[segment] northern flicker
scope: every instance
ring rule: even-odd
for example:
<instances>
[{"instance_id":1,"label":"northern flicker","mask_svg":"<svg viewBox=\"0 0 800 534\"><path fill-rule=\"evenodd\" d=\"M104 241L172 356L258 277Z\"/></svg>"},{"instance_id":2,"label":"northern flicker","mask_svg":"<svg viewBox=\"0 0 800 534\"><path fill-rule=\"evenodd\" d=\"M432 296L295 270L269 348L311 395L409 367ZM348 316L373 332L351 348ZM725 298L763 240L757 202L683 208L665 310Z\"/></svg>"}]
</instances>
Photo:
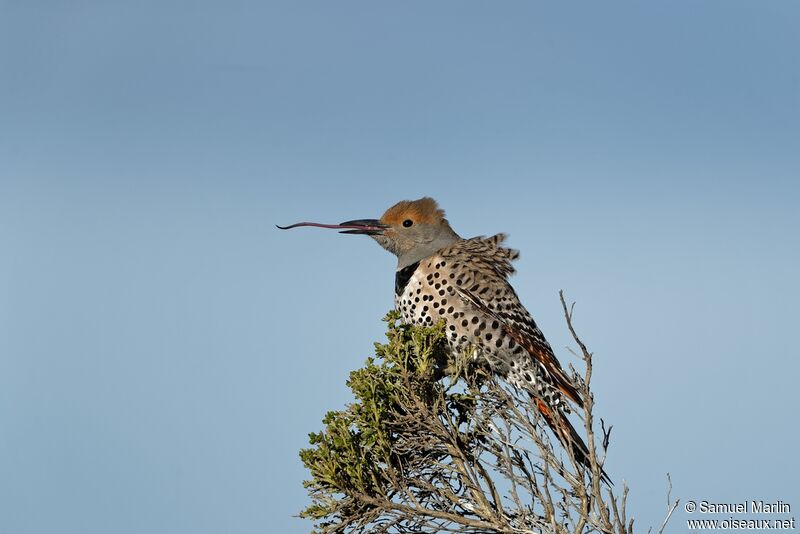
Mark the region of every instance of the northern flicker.
<instances>
[{"instance_id":1,"label":"northern flicker","mask_svg":"<svg viewBox=\"0 0 800 534\"><path fill-rule=\"evenodd\" d=\"M518 258L518 252L503 246L504 234L463 239L454 231L434 200L428 197L413 201L402 201L389 208L380 219L353 220L334 225L304 222L281 228L288 229L305 225L337 229L347 234L368 235L398 258L395 276L395 305L405 323L430 326L444 320L448 342L453 352L459 354L470 353L477 363L485 366L514 386L528 392L548 425L562 444L570 449L578 462L588 466L588 447L564 414L571 412L567 400L582 405L582 399L573 382L558 362L551 347L508 281L508 276L516 271L510 262ZM603 472L603 479L611 483Z\"/></svg>"}]
</instances>

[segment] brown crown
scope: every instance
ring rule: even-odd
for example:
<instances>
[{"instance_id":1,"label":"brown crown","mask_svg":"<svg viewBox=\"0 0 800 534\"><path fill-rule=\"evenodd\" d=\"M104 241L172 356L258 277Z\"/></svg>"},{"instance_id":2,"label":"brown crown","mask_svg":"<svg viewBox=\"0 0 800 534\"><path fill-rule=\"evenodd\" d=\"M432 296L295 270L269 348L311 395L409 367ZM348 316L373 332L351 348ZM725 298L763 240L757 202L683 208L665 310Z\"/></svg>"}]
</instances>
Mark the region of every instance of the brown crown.
<instances>
[{"instance_id":1,"label":"brown crown","mask_svg":"<svg viewBox=\"0 0 800 534\"><path fill-rule=\"evenodd\" d=\"M415 223L440 224L444 218L445 214L443 210L439 208L437 203L433 198L425 197L420 199L412 201L405 200L398 203L388 209L380 219L380 223L391 225L398 225L409 218Z\"/></svg>"}]
</instances>

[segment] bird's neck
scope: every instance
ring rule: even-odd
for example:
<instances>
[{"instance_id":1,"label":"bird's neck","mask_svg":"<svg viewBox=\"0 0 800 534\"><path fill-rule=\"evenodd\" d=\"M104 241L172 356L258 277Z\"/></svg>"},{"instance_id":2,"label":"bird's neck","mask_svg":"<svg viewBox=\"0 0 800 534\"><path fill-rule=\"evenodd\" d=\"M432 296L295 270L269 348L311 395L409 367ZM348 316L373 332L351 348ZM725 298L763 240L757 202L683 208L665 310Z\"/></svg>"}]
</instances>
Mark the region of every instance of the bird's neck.
<instances>
[{"instance_id":1,"label":"bird's neck","mask_svg":"<svg viewBox=\"0 0 800 534\"><path fill-rule=\"evenodd\" d=\"M424 244L419 244L412 249L398 256L397 270L399 271L409 266L419 262L435 254L442 249L462 239L456 233L451 231L451 233L444 234L429 242Z\"/></svg>"}]
</instances>

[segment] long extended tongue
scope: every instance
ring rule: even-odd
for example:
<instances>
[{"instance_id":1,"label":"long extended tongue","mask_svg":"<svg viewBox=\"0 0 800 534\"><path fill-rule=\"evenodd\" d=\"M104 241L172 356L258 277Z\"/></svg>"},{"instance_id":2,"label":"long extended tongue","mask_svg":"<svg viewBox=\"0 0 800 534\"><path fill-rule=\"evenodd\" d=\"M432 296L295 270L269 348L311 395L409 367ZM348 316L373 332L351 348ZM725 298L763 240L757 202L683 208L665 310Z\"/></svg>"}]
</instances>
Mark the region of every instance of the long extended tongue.
<instances>
[{"instance_id":1,"label":"long extended tongue","mask_svg":"<svg viewBox=\"0 0 800 534\"><path fill-rule=\"evenodd\" d=\"M292 229L298 227L302 227L306 226L311 227L316 227L334 229L364 229L364 226L350 225L324 224L320 223L308 222L301 222L286 226L282 226L276 225L277 228L284 230Z\"/></svg>"}]
</instances>

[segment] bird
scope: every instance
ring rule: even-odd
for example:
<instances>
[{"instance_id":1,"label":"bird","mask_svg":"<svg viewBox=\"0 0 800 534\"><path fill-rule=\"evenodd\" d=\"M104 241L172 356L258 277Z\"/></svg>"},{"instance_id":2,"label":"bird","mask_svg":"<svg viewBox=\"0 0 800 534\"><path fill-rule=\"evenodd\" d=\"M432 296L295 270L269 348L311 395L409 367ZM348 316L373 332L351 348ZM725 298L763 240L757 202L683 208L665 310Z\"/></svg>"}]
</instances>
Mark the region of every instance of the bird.
<instances>
[{"instance_id":1,"label":"bird","mask_svg":"<svg viewBox=\"0 0 800 534\"><path fill-rule=\"evenodd\" d=\"M368 236L397 257L394 291L394 305L405 324L432 326L443 320L448 345L453 354L471 354L472 359L513 386L529 393L547 425L565 448L571 451L575 460L585 467L589 466L589 451L583 439L566 416L571 410L568 400L582 407L581 394L556 357L552 348L507 279L516 271L511 263L519 257L519 252L503 245L507 235L502 233L487 237L462 238L453 230L437 202L428 196L415 200L402 200L391 207L378 219L356 219L337 224L302 222L279 228L286 229L307 226L337 229L342 233ZM608 475L601 469L601 478L611 485Z\"/></svg>"}]
</instances>

